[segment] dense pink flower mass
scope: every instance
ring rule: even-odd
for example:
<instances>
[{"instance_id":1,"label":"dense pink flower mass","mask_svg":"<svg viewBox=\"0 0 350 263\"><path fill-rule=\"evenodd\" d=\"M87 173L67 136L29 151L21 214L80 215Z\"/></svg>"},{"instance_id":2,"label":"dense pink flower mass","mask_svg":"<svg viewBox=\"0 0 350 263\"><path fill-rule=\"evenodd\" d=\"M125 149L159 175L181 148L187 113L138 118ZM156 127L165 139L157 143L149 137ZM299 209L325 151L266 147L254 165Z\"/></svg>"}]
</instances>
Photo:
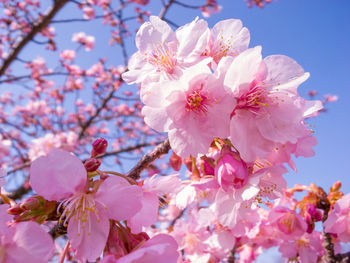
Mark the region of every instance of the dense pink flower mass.
<instances>
[{"instance_id":1,"label":"dense pink flower mass","mask_svg":"<svg viewBox=\"0 0 350 263\"><path fill-rule=\"evenodd\" d=\"M90 190L87 179L87 173L83 164L79 159L67 152L58 149L54 149L46 156L40 157L33 162L30 169L30 183L34 191L48 200L61 201L56 211L61 212L60 221L68 225L68 236L72 246L77 252L77 257L82 259L93 260L100 256L106 243L109 231L109 218L120 221L129 219L139 211L141 207L141 199L142 193L139 187L130 185L126 180L118 177L109 177L103 181L97 191Z\"/></svg>"},{"instance_id":2,"label":"dense pink flower mass","mask_svg":"<svg viewBox=\"0 0 350 263\"><path fill-rule=\"evenodd\" d=\"M141 0L86 0L78 1L56 0L48 10L39 0L13 1L0 0L4 17L0 19L0 83L15 89L0 95L0 263L90 262L113 263L189 263L254 262L267 249L274 248L285 261L308 263L350 261L350 255L342 252L343 243L350 242L350 194L344 195L339 180L327 192L317 185L288 187L284 175L288 172L286 164L296 171L295 156L312 157L317 141L307 120L326 111L322 106L337 100L337 96L325 95L322 101L306 100L299 95L299 86L310 77L297 62L284 55L262 56L260 46L249 48L250 32L239 19L224 19L209 27L205 20L197 18L181 27L171 20L170 9L174 6L194 11L209 16L221 10L217 0L197 1L196 5L182 1L163 0L159 17L152 15L157 1ZM56 30L71 22L91 26L91 31L71 34L75 27L68 30L69 45L56 41ZM27 45L23 41L46 47L52 55L48 61L46 52L27 56L21 48ZM104 34L92 36L97 21L110 28L110 41L104 41ZM62 18L60 12L72 7L71 12L80 11L80 17ZM136 33L136 53L128 58L132 33ZM121 52L122 57L108 54L115 44ZM103 43L112 46L100 53ZM119 65L112 64L115 57L123 62ZM308 96L315 97L318 93L312 90ZM26 91L17 93L17 86Z\"/></svg>"}]
</instances>

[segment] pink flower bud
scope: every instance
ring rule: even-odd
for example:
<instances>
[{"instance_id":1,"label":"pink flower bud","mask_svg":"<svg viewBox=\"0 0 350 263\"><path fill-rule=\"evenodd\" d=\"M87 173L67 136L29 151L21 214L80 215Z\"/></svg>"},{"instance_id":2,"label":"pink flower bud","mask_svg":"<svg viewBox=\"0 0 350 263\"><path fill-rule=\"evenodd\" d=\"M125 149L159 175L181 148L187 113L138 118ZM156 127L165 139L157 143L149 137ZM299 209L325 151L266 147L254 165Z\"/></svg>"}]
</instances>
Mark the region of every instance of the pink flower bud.
<instances>
[{"instance_id":1,"label":"pink flower bud","mask_svg":"<svg viewBox=\"0 0 350 263\"><path fill-rule=\"evenodd\" d=\"M184 163L189 171L192 172L192 158L187 158L183 159Z\"/></svg>"},{"instance_id":2,"label":"pink flower bud","mask_svg":"<svg viewBox=\"0 0 350 263\"><path fill-rule=\"evenodd\" d=\"M234 153L227 153L222 156L217 165L215 169L215 175L219 183L225 192L230 187L234 187L236 190L242 187L246 184L248 177L248 172L247 167L244 161L240 159L239 155Z\"/></svg>"},{"instance_id":3,"label":"pink flower bud","mask_svg":"<svg viewBox=\"0 0 350 263\"><path fill-rule=\"evenodd\" d=\"M101 154L105 153L106 149L107 149L108 143L104 138L100 138L96 140L95 140L92 145L93 147L91 154L91 157L94 157Z\"/></svg>"},{"instance_id":4,"label":"pink flower bud","mask_svg":"<svg viewBox=\"0 0 350 263\"><path fill-rule=\"evenodd\" d=\"M182 161L181 157L179 157L174 151L172 155L169 159L170 166L176 171L179 171L181 169Z\"/></svg>"},{"instance_id":5,"label":"pink flower bud","mask_svg":"<svg viewBox=\"0 0 350 263\"><path fill-rule=\"evenodd\" d=\"M210 158L206 156L204 156L200 158L199 162L199 166L201 171L203 175L214 175L215 171L214 170L215 165L214 164L214 159Z\"/></svg>"},{"instance_id":6,"label":"pink flower bud","mask_svg":"<svg viewBox=\"0 0 350 263\"><path fill-rule=\"evenodd\" d=\"M85 168L86 168L87 172L93 172L97 170L101 164L101 160L94 158L90 158L86 160L84 164Z\"/></svg>"}]
</instances>

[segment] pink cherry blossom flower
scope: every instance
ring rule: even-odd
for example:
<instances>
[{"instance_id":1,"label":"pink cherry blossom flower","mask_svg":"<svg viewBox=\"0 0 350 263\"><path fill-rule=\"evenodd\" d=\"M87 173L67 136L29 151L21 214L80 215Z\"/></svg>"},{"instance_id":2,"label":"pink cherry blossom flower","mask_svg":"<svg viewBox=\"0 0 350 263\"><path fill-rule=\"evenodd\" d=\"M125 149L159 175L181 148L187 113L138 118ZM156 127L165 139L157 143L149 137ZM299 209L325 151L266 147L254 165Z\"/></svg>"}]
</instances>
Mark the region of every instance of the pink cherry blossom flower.
<instances>
[{"instance_id":1,"label":"pink cherry blossom flower","mask_svg":"<svg viewBox=\"0 0 350 263\"><path fill-rule=\"evenodd\" d=\"M52 238L35 222L23 222L10 226L6 225L7 221L11 220L12 216L7 214L8 205L0 205L0 262L5 263L20 263L24 262L33 263L47 263L53 254L54 247Z\"/></svg>"},{"instance_id":2,"label":"pink cherry blossom flower","mask_svg":"<svg viewBox=\"0 0 350 263\"><path fill-rule=\"evenodd\" d=\"M305 128L303 120L316 112L323 107L321 101L308 101L300 97L297 92L298 86L308 78L309 74L304 72L302 68L293 60L285 56L280 55L270 56L262 60L261 51L261 47L246 50L235 59L226 57L218 67L221 71L228 66L224 82L226 90L237 100L237 104L233 109L231 114L230 133L231 140L233 144L239 151L244 161L253 162L257 157L264 158L276 147L276 143L284 144L289 142L293 144L297 143L298 139L305 136L304 132Z\"/></svg>"},{"instance_id":3,"label":"pink cherry blossom flower","mask_svg":"<svg viewBox=\"0 0 350 263\"><path fill-rule=\"evenodd\" d=\"M129 84L136 83L142 83L150 80L155 81L171 79L177 79L182 73L183 69L194 64L202 59L201 55L206 47L209 32L207 24L204 20L196 20L179 28L176 32L173 32L168 24L159 18L151 15L150 21L143 24L140 28L136 36L136 45L139 51L130 58L128 68L130 70L122 75L123 79Z\"/></svg>"},{"instance_id":4,"label":"pink cherry blossom flower","mask_svg":"<svg viewBox=\"0 0 350 263\"><path fill-rule=\"evenodd\" d=\"M65 50L60 53L60 57L68 61L73 61L75 58L76 54L74 50L70 50L69 49Z\"/></svg>"},{"instance_id":5,"label":"pink cherry blossom flower","mask_svg":"<svg viewBox=\"0 0 350 263\"><path fill-rule=\"evenodd\" d=\"M205 51L203 55L212 57L214 61L218 64L222 57L228 56L235 57L248 48L250 38L249 29L242 27L242 21L238 19L229 19L218 22L210 31L210 37Z\"/></svg>"},{"instance_id":6,"label":"pink cherry blossom flower","mask_svg":"<svg viewBox=\"0 0 350 263\"><path fill-rule=\"evenodd\" d=\"M322 242L321 233L315 230L312 234L305 233L304 235L296 240L287 240L281 244L279 250L283 256L289 258L293 258L299 255L299 263L314 263L318 262L318 258L323 256L324 250L322 246Z\"/></svg>"},{"instance_id":7,"label":"pink cherry blossom flower","mask_svg":"<svg viewBox=\"0 0 350 263\"><path fill-rule=\"evenodd\" d=\"M325 232L337 234L337 237L343 242L350 242L350 193L349 193L336 202L334 208L328 216L327 220L324 222Z\"/></svg>"},{"instance_id":8,"label":"pink cherry blossom flower","mask_svg":"<svg viewBox=\"0 0 350 263\"><path fill-rule=\"evenodd\" d=\"M95 40L94 36L89 36L87 35L83 32L78 32L80 33L74 33L72 39L73 42L75 42L79 43L84 46L86 51L91 51L94 47Z\"/></svg>"},{"instance_id":9,"label":"pink cherry blossom flower","mask_svg":"<svg viewBox=\"0 0 350 263\"><path fill-rule=\"evenodd\" d=\"M272 200L283 196L283 191L286 186L286 182L282 176L287 170L282 166L274 166L269 168L263 168L249 174L248 178L244 184L237 185L239 184L228 186L225 192L221 187L217 192L215 202L215 212L220 223L232 229L240 220L244 220L246 216L250 213L250 209L255 209L255 207L261 203L263 199L268 200ZM239 186L241 188L235 188Z\"/></svg>"},{"instance_id":10,"label":"pink cherry blossom flower","mask_svg":"<svg viewBox=\"0 0 350 263\"><path fill-rule=\"evenodd\" d=\"M211 14L220 12L220 11L222 8L222 6L218 5L217 0L207 0L207 2L204 6L200 7L201 12L202 10L202 15L207 18L211 16Z\"/></svg>"},{"instance_id":11,"label":"pink cherry blossom flower","mask_svg":"<svg viewBox=\"0 0 350 263\"><path fill-rule=\"evenodd\" d=\"M179 250L183 249L187 257L193 262L207 262L210 256L211 255L207 253L209 248L209 244L205 242L210 237L210 233L207 227L205 220L200 219L203 214L200 214L200 211L195 210L191 210L191 214L188 214L186 218L181 218L177 220L174 226L174 230L170 233L176 240L179 245Z\"/></svg>"},{"instance_id":12,"label":"pink cherry blossom flower","mask_svg":"<svg viewBox=\"0 0 350 263\"><path fill-rule=\"evenodd\" d=\"M84 16L83 14L84 19L88 19L90 20L95 18L95 10L90 6L85 6L83 9Z\"/></svg>"},{"instance_id":13,"label":"pink cherry blossom flower","mask_svg":"<svg viewBox=\"0 0 350 263\"><path fill-rule=\"evenodd\" d=\"M62 212L60 221L68 225L68 236L72 246L76 251L77 258L90 260L94 260L99 257L106 243L109 230L109 219L119 220L127 220L137 213L141 207L141 188L131 185L125 180L119 177L110 177L103 181L97 192L90 192L89 189L86 170L81 161L76 157L67 152L57 149L52 149L47 156L40 157L33 162L30 168L30 184L35 192L50 201L61 201L57 210Z\"/></svg>"},{"instance_id":14,"label":"pink cherry blossom flower","mask_svg":"<svg viewBox=\"0 0 350 263\"><path fill-rule=\"evenodd\" d=\"M286 207L276 206L269 212L268 219L271 225L276 227L280 232L280 238L285 240L296 239L300 237L305 233L307 229L307 225L303 218L294 211Z\"/></svg>"},{"instance_id":15,"label":"pink cherry blossom flower","mask_svg":"<svg viewBox=\"0 0 350 263\"><path fill-rule=\"evenodd\" d=\"M60 148L69 151L73 151L75 148L77 144L78 136L76 133L72 132L64 133L66 132L63 132L55 134L50 133L46 133L44 137L39 137L35 139L33 139L31 144L29 146L29 159L34 160L39 157L48 153L54 148Z\"/></svg>"},{"instance_id":16,"label":"pink cherry blossom flower","mask_svg":"<svg viewBox=\"0 0 350 263\"><path fill-rule=\"evenodd\" d=\"M145 91L142 98L145 104L142 113L145 117L145 123L157 131L168 132L171 147L176 154L183 158L187 158L191 155L196 157L198 153L206 154L211 143L215 137L228 137L229 113L229 109L234 102L231 98L226 95L220 83L206 64L206 62L202 62L186 70L179 80L175 81L163 82L158 83L151 86ZM164 86L168 87L165 90Z\"/></svg>"}]
</instances>

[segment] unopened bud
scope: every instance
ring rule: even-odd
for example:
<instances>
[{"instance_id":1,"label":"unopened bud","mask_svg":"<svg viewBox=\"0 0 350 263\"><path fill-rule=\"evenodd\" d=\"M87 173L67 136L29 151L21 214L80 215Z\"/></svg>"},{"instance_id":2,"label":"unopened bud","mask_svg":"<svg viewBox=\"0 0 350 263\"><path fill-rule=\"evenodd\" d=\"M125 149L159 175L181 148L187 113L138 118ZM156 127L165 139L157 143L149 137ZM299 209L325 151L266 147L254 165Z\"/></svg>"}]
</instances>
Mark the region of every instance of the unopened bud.
<instances>
[{"instance_id":1,"label":"unopened bud","mask_svg":"<svg viewBox=\"0 0 350 263\"><path fill-rule=\"evenodd\" d=\"M107 149L108 143L104 138L100 138L96 140L95 140L92 145L93 147L91 154L91 157L94 157L101 154L105 153L106 149Z\"/></svg>"},{"instance_id":2,"label":"unopened bud","mask_svg":"<svg viewBox=\"0 0 350 263\"><path fill-rule=\"evenodd\" d=\"M192 172L192 158L187 158L183 159L184 163L189 171Z\"/></svg>"},{"instance_id":3,"label":"unopened bud","mask_svg":"<svg viewBox=\"0 0 350 263\"><path fill-rule=\"evenodd\" d=\"M172 155L169 159L170 166L176 171L179 171L181 169L182 161L181 157L179 157L174 151Z\"/></svg>"},{"instance_id":4,"label":"unopened bud","mask_svg":"<svg viewBox=\"0 0 350 263\"><path fill-rule=\"evenodd\" d=\"M339 191L339 189L340 189L342 185L340 181L336 181L338 182L335 182L331 188L330 192L331 191L332 192Z\"/></svg>"},{"instance_id":5,"label":"unopened bud","mask_svg":"<svg viewBox=\"0 0 350 263\"><path fill-rule=\"evenodd\" d=\"M40 203L39 199L36 197L32 197L30 198L25 201L19 206L24 210L33 210L39 207Z\"/></svg>"},{"instance_id":6,"label":"unopened bud","mask_svg":"<svg viewBox=\"0 0 350 263\"><path fill-rule=\"evenodd\" d=\"M87 172L93 172L97 170L101 164L101 160L94 158L90 158L86 160L84 164L85 168L86 168Z\"/></svg>"},{"instance_id":7,"label":"unopened bud","mask_svg":"<svg viewBox=\"0 0 350 263\"><path fill-rule=\"evenodd\" d=\"M21 207L20 204L17 204L13 206L7 210L8 214L14 215L18 215L20 214L24 211Z\"/></svg>"},{"instance_id":8,"label":"unopened bud","mask_svg":"<svg viewBox=\"0 0 350 263\"><path fill-rule=\"evenodd\" d=\"M202 156L199 161L199 166L201 171L203 175L214 175L214 173L215 163L214 165L215 160L206 156Z\"/></svg>"}]
</instances>

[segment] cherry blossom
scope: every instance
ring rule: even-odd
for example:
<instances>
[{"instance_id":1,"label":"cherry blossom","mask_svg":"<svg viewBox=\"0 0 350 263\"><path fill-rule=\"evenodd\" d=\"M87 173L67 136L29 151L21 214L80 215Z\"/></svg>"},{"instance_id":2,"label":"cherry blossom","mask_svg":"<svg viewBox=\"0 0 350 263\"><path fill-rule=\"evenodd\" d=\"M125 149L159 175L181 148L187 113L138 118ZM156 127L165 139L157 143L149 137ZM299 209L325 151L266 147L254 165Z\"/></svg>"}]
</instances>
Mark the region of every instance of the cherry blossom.
<instances>
[{"instance_id":1,"label":"cherry blossom","mask_svg":"<svg viewBox=\"0 0 350 263\"><path fill-rule=\"evenodd\" d=\"M157 17L151 15L150 21L143 24L140 28L136 36L136 46L140 50L131 57L128 65L129 71L123 74L123 78L128 84L171 79L177 79L182 73L182 68L190 66L199 61L207 43L208 33L207 22L197 19L192 22L181 27L173 32L168 24Z\"/></svg>"},{"instance_id":2,"label":"cherry blossom","mask_svg":"<svg viewBox=\"0 0 350 263\"><path fill-rule=\"evenodd\" d=\"M287 57L279 55L271 56L262 60L261 53L261 47L256 47L245 51L233 60L228 57L224 64L230 64L227 70L224 84L227 91L231 93L237 101L237 105L233 109L231 113L230 130L231 141L240 152L242 158L247 161L253 161L258 157L263 158L267 156L269 152L276 148L276 143L284 144L289 142L293 144L297 143L298 139L304 136L304 131L305 127L303 121L306 117L311 116L322 107L321 101L308 101L300 97L297 92L297 87L308 78L309 74L304 72L302 68L294 61ZM255 141L254 145L249 145L251 140Z\"/></svg>"},{"instance_id":3,"label":"cherry blossom","mask_svg":"<svg viewBox=\"0 0 350 263\"><path fill-rule=\"evenodd\" d=\"M87 174L84 166L79 159L67 152L57 149L52 149L45 158L45 156L40 157L33 162L30 169L30 184L34 190L48 200L62 201L56 211L61 212L60 221L68 226L68 234L72 247L77 250L77 257L82 259L93 260L99 257L106 243L109 230L109 219L120 220L124 220L128 219L137 213L141 207L141 191L139 187L130 185L126 180L118 177L110 177L104 180L97 191L89 190L87 183ZM54 188L48 188L49 185L54 186Z\"/></svg>"}]
</instances>

